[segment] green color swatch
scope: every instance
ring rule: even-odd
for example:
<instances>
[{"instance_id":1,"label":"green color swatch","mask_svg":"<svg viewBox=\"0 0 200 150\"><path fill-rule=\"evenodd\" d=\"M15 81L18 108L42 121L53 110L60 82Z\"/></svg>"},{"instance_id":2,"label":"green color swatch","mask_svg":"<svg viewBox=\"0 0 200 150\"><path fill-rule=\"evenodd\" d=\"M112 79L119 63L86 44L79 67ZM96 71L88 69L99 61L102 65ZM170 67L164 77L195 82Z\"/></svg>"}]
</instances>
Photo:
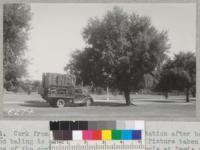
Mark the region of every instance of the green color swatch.
<instances>
[{"instance_id":1,"label":"green color swatch","mask_svg":"<svg viewBox=\"0 0 200 150\"><path fill-rule=\"evenodd\" d=\"M112 130L112 140L121 140L121 130Z\"/></svg>"}]
</instances>

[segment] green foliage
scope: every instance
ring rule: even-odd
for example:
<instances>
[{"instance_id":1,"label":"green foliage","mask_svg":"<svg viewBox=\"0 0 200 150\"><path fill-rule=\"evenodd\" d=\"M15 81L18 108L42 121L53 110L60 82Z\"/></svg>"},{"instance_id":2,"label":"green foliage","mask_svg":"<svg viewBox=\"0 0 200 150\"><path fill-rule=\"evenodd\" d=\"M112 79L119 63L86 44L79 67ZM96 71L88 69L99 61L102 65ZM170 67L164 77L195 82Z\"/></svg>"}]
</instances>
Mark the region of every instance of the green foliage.
<instances>
[{"instance_id":1,"label":"green foliage","mask_svg":"<svg viewBox=\"0 0 200 150\"><path fill-rule=\"evenodd\" d=\"M87 26L84 29L83 36L85 40L88 45L88 47L78 53L76 52L72 57L71 63L68 65L68 69L72 70L77 73L76 76L86 84L94 84L95 86L99 86L104 87L108 85L113 88L128 92L132 89L140 89L144 84L141 83L144 81L144 75L152 73L155 69L160 67L166 57L166 52L170 45L167 42L167 33L163 31L159 32L151 23L150 18L145 16L140 16L134 13L130 15L125 12L121 9L116 7L111 11L107 12L103 19L95 18L90 19Z\"/></svg>"},{"instance_id":2,"label":"green foliage","mask_svg":"<svg viewBox=\"0 0 200 150\"><path fill-rule=\"evenodd\" d=\"M30 27L29 22L31 18L30 6L25 4L4 4L3 21L3 52L4 60L3 58L4 78L4 87L8 89L11 86L15 86L18 78L20 78L26 75L26 67L28 62L25 58L24 55L27 48L26 47L26 42L28 38L28 32Z\"/></svg>"}]
</instances>

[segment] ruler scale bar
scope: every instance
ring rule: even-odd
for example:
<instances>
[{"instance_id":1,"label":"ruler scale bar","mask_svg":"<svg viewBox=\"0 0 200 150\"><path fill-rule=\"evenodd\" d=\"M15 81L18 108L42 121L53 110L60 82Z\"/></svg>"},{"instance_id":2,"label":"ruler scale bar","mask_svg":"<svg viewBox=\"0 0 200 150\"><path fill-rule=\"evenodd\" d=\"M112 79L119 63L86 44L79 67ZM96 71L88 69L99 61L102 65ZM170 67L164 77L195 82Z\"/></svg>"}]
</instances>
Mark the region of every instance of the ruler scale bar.
<instances>
[{"instance_id":1,"label":"ruler scale bar","mask_svg":"<svg viewBox=\"0 0 200 150\"><path fill-rule=\"evenodd\" d=\"M51 147L52 150L77 150L82 149L93 150L97 149L98 150L105 150L109 149L112 150L116 150L120 149L119 150L123 149L127 150L128 149L140 150L145 148L145 145L143 143L139 143L135 142L129 143L123 142L122 144L121 142L115 143L106 143L106 144L101 142L91 143L88 141L89 142L81 143L73 143L69 144L71 143L65 144L52 144Z\"/></svg>"}]
</instances>

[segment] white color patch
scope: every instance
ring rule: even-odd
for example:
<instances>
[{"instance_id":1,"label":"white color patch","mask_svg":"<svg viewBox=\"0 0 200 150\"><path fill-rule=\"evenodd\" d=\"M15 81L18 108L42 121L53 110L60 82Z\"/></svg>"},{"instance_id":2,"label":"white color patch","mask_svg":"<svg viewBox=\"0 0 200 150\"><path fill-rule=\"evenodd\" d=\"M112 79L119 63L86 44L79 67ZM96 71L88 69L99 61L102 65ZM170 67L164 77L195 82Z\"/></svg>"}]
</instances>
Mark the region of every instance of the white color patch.
<instances>
[{"instance_id":1,"label":"white color patch","mask_svg":"<svg viewBox=\"0 0 200 150\"><path fill-rule=\"evenodd\" d=\"M82 136L82 131L73 131L72 135L73 133L72 138L74 140L82 140L83 139Z\"/></svg>"}]
</instances>

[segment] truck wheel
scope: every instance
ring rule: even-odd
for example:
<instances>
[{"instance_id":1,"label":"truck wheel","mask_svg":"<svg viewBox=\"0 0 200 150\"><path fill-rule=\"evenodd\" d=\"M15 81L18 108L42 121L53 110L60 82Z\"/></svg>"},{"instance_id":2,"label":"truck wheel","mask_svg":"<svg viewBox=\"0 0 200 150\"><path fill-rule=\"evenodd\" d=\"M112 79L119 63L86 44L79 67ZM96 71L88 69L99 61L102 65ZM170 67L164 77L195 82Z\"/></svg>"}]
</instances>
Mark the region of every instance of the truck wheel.
<instances>
[{"instance_id":1,"label":"truck wheel","mask_svg":"<svg viewBox=\"0 0 200 150\"><path fill-rule=\"evenodd\" d=\"M65 100L63 99L58 99L56 103L56 106L59 108L63 108L65 105Z\"/></svg>"}]
</instances>

